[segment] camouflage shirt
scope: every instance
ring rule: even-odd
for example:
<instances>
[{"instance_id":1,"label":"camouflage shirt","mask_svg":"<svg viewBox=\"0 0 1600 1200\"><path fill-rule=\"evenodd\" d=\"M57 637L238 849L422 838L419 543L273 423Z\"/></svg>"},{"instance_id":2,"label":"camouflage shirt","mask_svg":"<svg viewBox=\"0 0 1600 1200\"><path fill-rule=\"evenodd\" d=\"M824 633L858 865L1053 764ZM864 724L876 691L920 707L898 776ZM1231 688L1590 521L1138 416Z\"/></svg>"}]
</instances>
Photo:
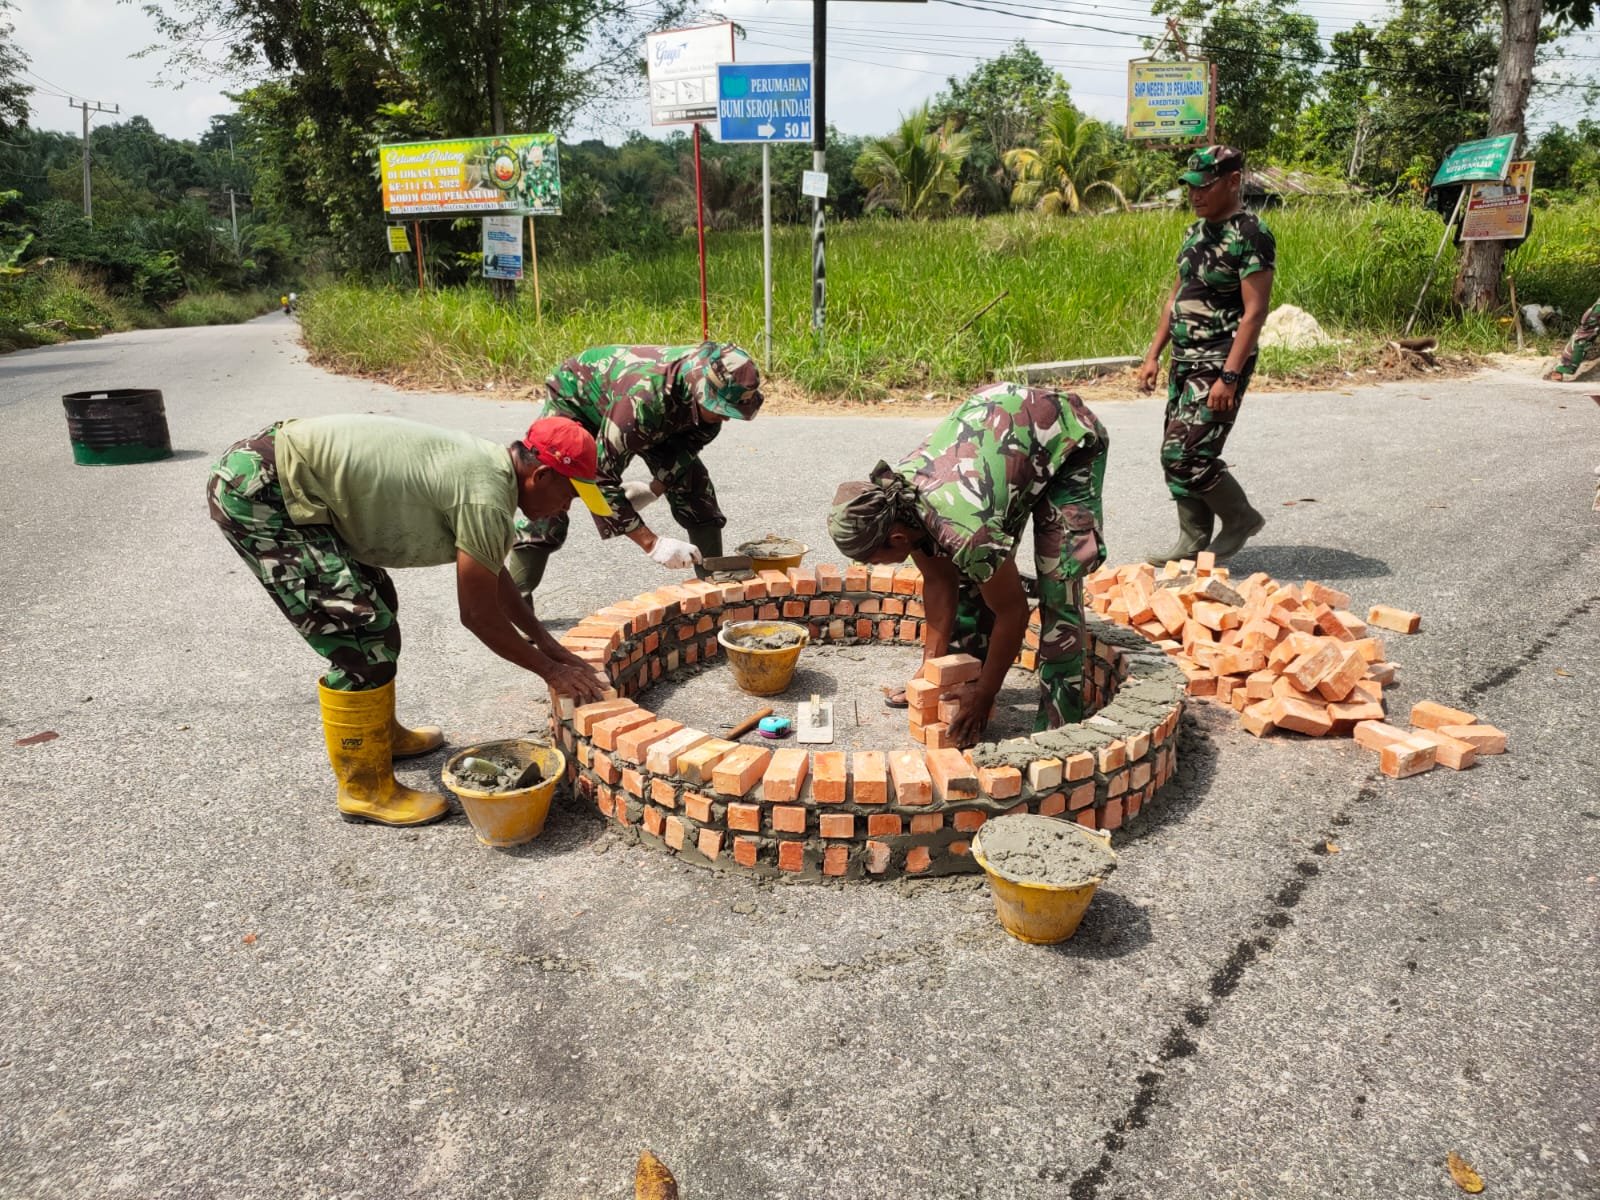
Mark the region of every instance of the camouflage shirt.
<instances>
[{"instance_id":1,"label":"camouflage shirt","mask_svg":"<svg viewBox=\"0 0 1600 1200\"><path fill-rule=\"evenodd\" d=\"M1107 440L1103 426L1077 395L1003 382L978 391L956 408L917 450L893 468L917 493L922 522L938 556L951 558L961 575L982 584L1015 552L1017 541L1037 502L1069 458L1079 447L1102 449ZM1070 505L1063 513L1066 526L1076 533L1098 527L1098 506ZM1089 493L1087 464L1084 493Z\"/></svg>"},{"instance_id":2,"label":"camouflage shirt","mask_svg":"<svg viewBox=\"0 0 1600 1200\"><path fill-rule=\"evenodd\" d=\"M543 414L574 418L596 437L598 468L595 482L613 510L613 518L596 518L603 537L629 532L643 524L621 490L621 476L633 457L671 440L675 449L694 454L714 440L721 428L720 423L703 421L697 403L679 377L699 346L609 346L593 347L562 363L546 380L548 399Z\"/></svg>"},{"instance_id":3,"label":"camouflage shirt","mask_svg":"<svg viewBox=\"0 0 1600 1200\"><path fill-rule=\"evenodd\" d=\"M1229 353L1244 312L1241 280L1257 272L1275 269L1275 240L1269 229L1252 213L1243 211L1216 224L1198 221L1189 227L1177 258L1178 285L1171 316L1172 357L1175 362L1223 362Z\"/></svg>"}]
</instances>

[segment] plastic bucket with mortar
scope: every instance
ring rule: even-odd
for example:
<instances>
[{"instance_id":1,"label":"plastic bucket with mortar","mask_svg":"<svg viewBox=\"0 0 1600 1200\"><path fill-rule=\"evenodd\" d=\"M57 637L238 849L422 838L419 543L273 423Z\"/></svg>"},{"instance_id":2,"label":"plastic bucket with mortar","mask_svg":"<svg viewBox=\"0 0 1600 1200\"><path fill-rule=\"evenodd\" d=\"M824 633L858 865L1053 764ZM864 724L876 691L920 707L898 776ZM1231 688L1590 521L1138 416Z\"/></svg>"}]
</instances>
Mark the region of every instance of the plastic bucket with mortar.
<instances>
[{"instance_id":1,"label":"plastic bucket with mortar","mask_svg":"<svg viewBox=\"0 0 1600 1200\"><path fill-rule=\"evenodd\" d=\"M988 877L1001 926L1015 938L1033 944L1053 944L1068 940L1075 932L1101 881L1115 868L1116 856L1109 848L1110 833L1089 830L1072 822L1029 814L1018 814L996 818L982 826L972 840L971 852ZM993 862L984 846L985 838L1004 849L1021 837L1038 847L1031 861L995 849ZM1022 870L1016 868L1019 861L1029 863Z\"/></svg>"},{"instance_id":2,"label":"plastic bucket with mortar","mask_svg":"<svg viewBox=\"0 0 1600 1200\"><path fill-rule=\"evenodd\" d=\"M799 552L791 555L766 557L750 551L752 547L759 549L763 542L748 542L738 547L738 555L750 557L751 567L754 571L769 570L786 570L793 567L798 567L810 548L806 544L795 541L793 544L799 547Z\"/></svg>"},{"instance_id":3,"label":"plastic bucket with mortar","mask_svg":"<svg viewBox=\"0 0 1600 1200\"><path fill-rule=\"evenodd\" d=\"M565 758L560 749L524 740L513 739L482 744L462 751L449 759L443 770L443 783L459 798L480 843L492 847L516 846L535 839L543 830L555 788L565 772ZM457 766L468 757L509 760L524 768L537 762L542 780L529 787L508 791L484 791L456 775Z\"/></svg>"},{"instance_id":4,"label":"plastic bucket with mortar","mask_svg":"<svg viewBox=\"0 0 1600 1200\"><path fill-rule=\"evenodd\" d=\"M800 654L809 641L809 633L804 626L790 622L770 621L744 621L724 625L718 634L718 641L726 655L738 686L748 693L764 696L781 693L788 687L793 677ZM763 637L789 631L799 634L799 639L794 645L778 649L753 648L737 644L737 639L750 636Z\"/></svg>"}]
</instances>

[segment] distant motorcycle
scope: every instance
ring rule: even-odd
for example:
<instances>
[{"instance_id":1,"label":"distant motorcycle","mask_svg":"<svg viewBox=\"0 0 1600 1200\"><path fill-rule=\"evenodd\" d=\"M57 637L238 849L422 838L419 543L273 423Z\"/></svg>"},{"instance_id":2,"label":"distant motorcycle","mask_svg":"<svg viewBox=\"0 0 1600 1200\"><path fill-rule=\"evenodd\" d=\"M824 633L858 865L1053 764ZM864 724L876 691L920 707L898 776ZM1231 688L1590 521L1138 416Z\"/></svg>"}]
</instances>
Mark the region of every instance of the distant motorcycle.
<instances>
[{"instance_id":1,"label":"distant motorcycle","mask_svg":"<svg viewBox=\"0 0 1600 1200\"><path fill-rule=\"evenodd\" d=\"M292 292L280 296L280 303L284 315L294 315L297 310L298 297L296 293Z\"/></svg>"}]
</instances>

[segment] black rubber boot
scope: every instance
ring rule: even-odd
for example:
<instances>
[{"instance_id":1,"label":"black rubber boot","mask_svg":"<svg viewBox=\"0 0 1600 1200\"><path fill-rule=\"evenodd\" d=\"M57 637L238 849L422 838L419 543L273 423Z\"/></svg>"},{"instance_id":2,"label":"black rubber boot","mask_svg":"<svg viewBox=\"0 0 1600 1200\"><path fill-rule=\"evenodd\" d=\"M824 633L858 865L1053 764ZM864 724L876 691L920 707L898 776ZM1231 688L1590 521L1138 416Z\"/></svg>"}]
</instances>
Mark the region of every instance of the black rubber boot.
<instances>
[{"instance_id":1,"label":"black rubber boot","mask_svg":"<svg viewBox=\"0 0 1600 1200\"><path fill-rule=\"evenodd\" d=\"M722 527L713 523L686 527L687 538L701 553L704 558L719 557L723 555Z\"/></svg>"},{"instance_id":2,"label":"black rubber boot","mask_svg":"<svg viewBox=\"0 0 1600 1200\"><path fill-rule=\"evenodd\" d=\"M528 604L532 606L534 593L542 580L550 553L537 547L519 546L513 548L508 557L508 567L512 580Z\"/></svg>"},{"instance_id":3,"label":"black rubber boot","mask_svg":"<svg viewBox=\"0 0 1600 1200\"><path fill-rule=\"evenodd\" d=\"M1191 558L1197 553L1211 545L1212 528L1213 524L1212 510L1203 499L1196 497L1175 498L1179 524L1179 540L1170 552L1151 556L1146 560L1151 566L1162 567L1166 562Z\"/></svg>"},{"instance_id":4,"label":"black rubber boot","mask_svg":"<svg viewBox=\"0 0 1600 1200\"><path fill-rule=\"evenodd\" d=\"M1203 494L1204 501L1221 522L1219 531L1209 547L1220 564L1239 552L1248 539L1265 527L1265 517L1251 506L1241 486L1229 472L1223 470L1214 485Z\"/></svg>"}]
</instances>

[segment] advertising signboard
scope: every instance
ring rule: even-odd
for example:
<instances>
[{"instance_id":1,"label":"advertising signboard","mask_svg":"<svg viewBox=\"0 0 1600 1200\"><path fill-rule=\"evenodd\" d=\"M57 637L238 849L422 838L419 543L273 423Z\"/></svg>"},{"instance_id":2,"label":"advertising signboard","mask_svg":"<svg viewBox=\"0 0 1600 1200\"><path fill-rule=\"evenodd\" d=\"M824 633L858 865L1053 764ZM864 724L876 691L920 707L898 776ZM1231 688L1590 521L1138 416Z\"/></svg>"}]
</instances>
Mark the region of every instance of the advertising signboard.
<instances>
[{"instance_id":1,"label":"advertising signboard","mask_svg":"<svg viewBox=\"0 0 1600 1200\"><path fill-rule=\"evenodd\" d=\"M482 220L482 274L486 279L521 280L523 272L522 218L514 214L484 216Z\"/></svg>"},{"instance_id":2,"label":"advertising signboard","mask_svg":"<svg viewBox=\"0 0 1600 1200\"><path fill-rule=\"evenodd\" d=\"M1461 240L1518 240L1526 237L1531 200L1534 161L1513 161L1503 181L1476 182L1471 184L1463 218Z\"/></svg>"},{"instance_id":3,"label":"advertising signboard","mask_svg":"<svg viewBox=\"0 0 1600 1200\"><path fill-rule=\"evenodd\" d=\"M716 120L718 106L717 83L718 65L734 61L734 28L732 22L647 34L646 43L651 122L656 125L689 123Z\"/></svg>"},{"instance_id":4,"label":"advertising signboard","mask_svg":"<svg viewBox=\"0 0 1600 1200\"><path fill-rule=\"evenodd\" d=\"M544 133L384 145L379 148L384 212L396 216L418 217L500 213L527 215L558 215L561 211L561 190L556 135Z\"/></svg>"},{"instance_id":5,"label":"advertising signboard","mask_svg":"<svg viewBox=\"0 0 1600 1200\"><path fill-rule=\"evenodd\" d=\"M1169 142L1195 141L1209 136L1214 82L1211 63L1199 60L1168 62L1136 60L1128 64L1128 106L1125 133L1130 140Z\"/></svg>"},{"instance_id":6,"label":"advertising signboard","mask_svg":"<svg viewBox=\"0 0 1600 1200\"><path fill-rule=\"evenodd\" d=\"M776 64L724 64L718 67L718 139L724 142L809 142L812 136L811 63Z\"/></svg>"},{"instance_id":7,"label":"advertising signboard","mask_svg":"<svg viewBox=\"0 0 1600 1200\"><path fill-rule=\"evenodd\" d=\"M386 227L389 252L395 254L410 253L411 247L407 230L405 226L390 225Z\"/></svg>"},{"instance_id":8,"label":"advertising signboard","mask_svg":"<svg viewBox=\"0 0 1600 1200\"><path fill-rule=\"evenodd\" d=\"M1517 134L1507 134L1460 144L1452 148L1445 158L1432 181L1432 187L1474 181L1496 181L1504 179L1515 150Z\"/></svg>"}]
</instances>

